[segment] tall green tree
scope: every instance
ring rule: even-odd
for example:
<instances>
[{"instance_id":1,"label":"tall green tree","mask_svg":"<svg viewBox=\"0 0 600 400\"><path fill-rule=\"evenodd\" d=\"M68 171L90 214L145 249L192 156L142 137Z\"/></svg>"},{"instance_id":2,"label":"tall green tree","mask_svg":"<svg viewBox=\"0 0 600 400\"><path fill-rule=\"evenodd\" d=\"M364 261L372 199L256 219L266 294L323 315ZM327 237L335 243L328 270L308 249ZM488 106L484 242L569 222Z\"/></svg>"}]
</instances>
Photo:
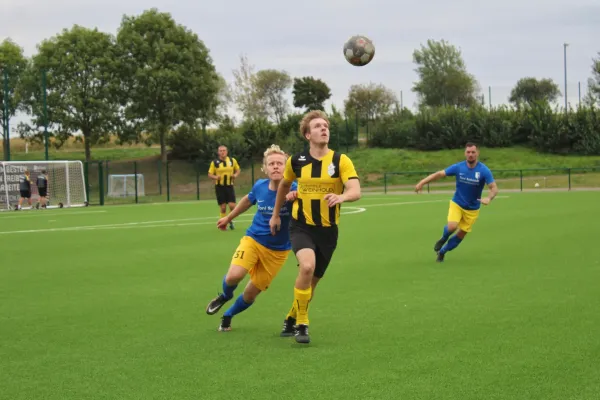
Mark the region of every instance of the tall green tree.
<instances>
[{"instance_id":1,"label":"tall green tree","mask_svg":"<svg viewBox=\"0 0 600 400\"><path fill-rule=\"evenodd\" d=\"M324 103L332 96L331 91L327 84L323 81L310 76L306 77L294 78L293 89L294 107L305 108L305 111L314 110L325 110Z\"/></svg>"},{"instance_id":2,"label":"tall green tree","mask_svg":"<svg viewBox=\"0 0 600 400\"><path fill-rule=\"evenodd\" d=\"M115 89L118 85L118 81L114 38L109 34L75 25L69 30L64 30L59 35L43 41L38 47L38 53L33 56L32 63L23 79L24 94L27 96L25 102L32 117L32 125L22 124L20 128L22 135L28 132L38 132L45 123L45 116L43 102L43 73L46 76L47 109L48 124L55 132L55 136L62 143L71 135L81 133L84 138L86 160L91 160L91 149L92 145L106 138L115 126L118 107Z\"/></svg>"},{"instance_id":3,"label":"tall green tree","mask_svg":"<svg viewBox=\"0 0 600 400\"><path fill-rule=\"evenodd\" d=\"M23 50L20 46L10 39L5 39L0 45L0 120L3 124L13 117L22 106L22 92L20 91L21 79L28 65L28 60L24 55ZM5 90L4 79L5 71L8 78L8 93L6 93L9 102L5 105Z\"/></svg>"},{"instance_id":4,"label":"tall green tree","mask_svg":"<svg viewBox=\"0 0 600 400\"><path fill-rule=\"evenodd\" d=\"M238 109L242 114L244 120L251 120L264 118L268 118L268 112L267 105L258 90L256 83L256 76L255 67L248 59L246 55L240 55L240 67L233 71L234 78L233 93L233 99Z\"/></svg>"},{"instance_id":5,"label":"tall green tree","mask_svg":"<svg viewBox=\"0 0 600 400\"><path fill-rule=\"evenodd\" d=\"M519 80L511 92L509 99L510 102L519 107L525 104L531 105L538 102L550 103L556 100L561 93L557 84L551 79L537 79L533 77L526 77Z\"/></svg>"},{"instance_id":6,"label":"tall green tree","mask_svg":"<svg viewBox=\"0 0 600 400\"><path fill-rule=\"evenodd\" d=\"M397 102L397 97L392 91L381 84L370 83L368 84L352 85L349 91L348 97L345 101L345 109L346 115L357 115L361 122L372 121L380 117L388 114L392 111L394 106Z\"/></svg>"},{"instance_id":7,"label":"tall green tree","mask_svg":"<svg viewBox=\"0 0 600 400\"><path fill-rule=\"evenodd\" d=\"M446 41L428 40L426 45L421 45L420 49L416 49L413 53L413 61L418 66L415 70L420 78L411 89L418 94L421 105L430 107L449 106L455 106L462 107L471 106L477 103L476 97L478 90L478 84L474 76L468 72L460 50Z\"/></svg>"},{"instance_id":8,"label":"tall green tree","mask_svg":"<svg viewBox=\"0 0 600 400\"><path fill-rule=\"evenodd\" d=\"M182 122L192 124L203 117L206 121L214 108L219 90L219 78L207 48L195 33L176 23L170 14L151 9L137 16L124 16L117 34L117 42L122 84L120 92L124 109L124 119L129 122L122 130L130 140L132 134L140 135L144 132L151 132L150 138L160 143L162 160L166 162L167 158L166 140L170 130Z\"/></svg>"},{"instance_id":9,"label":"tall green tree","mask_svg":"<svg viewBox=\"0 0 600 400\"><path fill-rule=\"evenodd\" d=\"M600 51L598 54L598 58L593 59L591 70L592 70L592 76L588 80L588 92L585 97L585 102L590 105L594 105L600 102Z\"/></svg>"},{"instance_id":10,"label":"tall green tree","mask_svg":"<svg viewBox=\"0 0 600 400\"><path fill-rule=\"evenodd\" d=\"M284 71L269 69L258 71L253 81L256 88L256 92L258 100L265 105L269 118L279 125L283 121L289 110L289 103L285 96L287 91L291 88L292 80L288 73Z\"/></svg>"},{"instance_id":11,"label":"tall green tree","mask_svg":"<svg viewBox=\"0 0 600 400\"><path fill-rule=\"evenodd\" d=\"M203 132L206 132L206 127L211 124L219 123L227 117L227 109L232 101L232 94L229 86L225 79L219 74L217 74L217 94L209 99L208 106L200 111L199 122Z\"/></svg>"}]
</instances>

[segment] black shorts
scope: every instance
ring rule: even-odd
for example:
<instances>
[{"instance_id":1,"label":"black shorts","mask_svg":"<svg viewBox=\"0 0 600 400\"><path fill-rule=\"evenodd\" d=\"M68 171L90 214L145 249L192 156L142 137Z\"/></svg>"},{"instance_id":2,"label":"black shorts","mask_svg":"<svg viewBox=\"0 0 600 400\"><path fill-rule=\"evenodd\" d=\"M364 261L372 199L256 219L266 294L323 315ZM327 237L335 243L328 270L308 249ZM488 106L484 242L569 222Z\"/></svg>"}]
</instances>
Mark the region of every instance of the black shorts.
<instances>
[{"instance_id":1,"label":"black shorts","mask_svg":"<svg viewBox=\"0 0 600 400\"><path fill-rule=\"evenodd\" d=\"M316 260L314 275L319 278L323 277L327 269L337 245L338 239L338 226L328 227L317 227L304 224L300 224L292 218L290 224L290 237L292 248L295 254L302 249L310 248L315 252Z\"/></svg>"},{"instance_id":2,"label":"black shorts","mask_svg":"<svg viewBox=\"0 0 600 400\"><path fill-rule=\"evenodd\" d=\"M215 186L215 190L216 194L217 202L220 205L230 203L236 203L235 191L233 186Z\"/></svg>"},{"instance_id":3,"label":"black shorts","mask_svg":"<svg viewBox=\"0 0 600 400\"><path fill-rule=\"evenodd\" d=\"M31 198L31 192L29 191L25 191L21 190L20 192L20 196L21 198L25 198L27 199Z\"/></svg>"},{"instance_id":4,"label":"black shorts","mask_svg":"<svg viewBox=\"0 0 600 400\"><path fill-rule=\"evenodd\" d=\"M38 188L38 193L40 197L46 197L47 195L47 189L45 188Z\"/></svg>"}]
</instances>

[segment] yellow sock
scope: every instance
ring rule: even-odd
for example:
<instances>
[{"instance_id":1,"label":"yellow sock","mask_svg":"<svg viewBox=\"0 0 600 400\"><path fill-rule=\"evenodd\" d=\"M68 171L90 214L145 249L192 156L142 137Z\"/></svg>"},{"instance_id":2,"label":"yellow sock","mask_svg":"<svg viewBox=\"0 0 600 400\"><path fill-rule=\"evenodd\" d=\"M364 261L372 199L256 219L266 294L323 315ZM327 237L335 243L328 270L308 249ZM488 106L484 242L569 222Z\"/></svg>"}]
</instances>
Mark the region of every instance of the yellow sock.
<instances>
[{"instance_id":1,"label":"yellow sock","mask_svg":"<svg viewBox=\"0 0 600 400\"><path fill-rule=\"evenodd\" d=\"M226 216L228 214L221 212L220 214L220 218L222 218Z\"/></svg>"},{"instance_id":2,"label":"yellow sock","mask_svg":"<svg viewBox=\"0 0 600 400\"><path fill-rule=\"evenodd\" d=\"M308 306L311 296L312 288L310 287L305 290L294 288L294 298L296 306L297 313L297 317L296 322L299 326L300 324L307 325L309 324L308 313Z\"/></svg>"},{"instance_id":3,"label":"yellow sock","mask_svg":"<svg viewBox=\"0 0 600 400\"><path fill-rule=\"evenodd\" d=\"M292 318L295 320L297 318L296 301L294 300L292 304L292 306L285 319Z\"/></svg>"}]
</instances>

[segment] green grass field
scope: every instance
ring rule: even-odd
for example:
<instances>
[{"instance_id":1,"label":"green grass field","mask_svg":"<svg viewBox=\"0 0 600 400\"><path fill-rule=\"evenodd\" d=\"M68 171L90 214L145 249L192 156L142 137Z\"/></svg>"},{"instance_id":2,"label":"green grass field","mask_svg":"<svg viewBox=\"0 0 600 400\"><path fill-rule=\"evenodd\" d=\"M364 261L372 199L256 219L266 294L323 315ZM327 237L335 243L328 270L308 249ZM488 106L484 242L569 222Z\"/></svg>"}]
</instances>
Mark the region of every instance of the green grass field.
<instances>
[{"instance_id":1,"label":"green grass field","mask_svg":"<svg viewBox=\"0 0 600 400\"><path fill-rule=\"evenodd\" d=\"M277 335L292 299L296 268L293 254L271 287L251 308L233 319L233 332L218 333L219 315L209 316L203 311L208 301L216 295L234 250L252 216L240 216L235 231L219 232L215 227L217 208L213 201L0 213L3 259L0 268L0 399L405 399L536 399L585 400L597 398L600 388L598 373L600 316L598 291L600 261L594 247L600 231L594 220L600 199L599 192L565 192L561 193L504 193L483 211L470 236L440 264L435 263L433 244L440 237L448 206L449 195L366 196L358 202L344 206L339 247L311 305L311 345L303 347Z\"/></svg>"}]
</instances>

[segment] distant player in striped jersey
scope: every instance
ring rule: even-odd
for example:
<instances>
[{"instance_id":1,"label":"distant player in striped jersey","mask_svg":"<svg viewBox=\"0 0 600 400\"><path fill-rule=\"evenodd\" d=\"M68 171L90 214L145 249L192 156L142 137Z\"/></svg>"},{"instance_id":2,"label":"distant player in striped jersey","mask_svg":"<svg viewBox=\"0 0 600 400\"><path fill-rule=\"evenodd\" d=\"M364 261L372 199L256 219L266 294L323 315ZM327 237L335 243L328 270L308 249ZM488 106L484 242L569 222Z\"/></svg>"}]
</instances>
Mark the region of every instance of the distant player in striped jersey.
<instances>
[{"instance_id":1,"label":"distant player in striped jersey","mask_svg":"<svg viewBox=\"0 0 600 400\"><path fill-rule=\"evenodd\" d=\"M236 206L236 199L234 187L234 181L239 175L241 171L238 163L236 159L232 157L228 157L228 150L226 146L222 145L218 147L218 153L219 157L215 160L211 162L208 173L208 177L214 181L217 201L220 209L220 218L226 217L227 204L231 212ZM234 229L233 220L229 225L230 229Z\"/></svg>"},{"instance_id":2,"label":"distant player in striped jersey","mask_svg":"<svg viewBox=\"0 0 600 400\"><path fill-rule=\"evenodd\" d=\"M46 174L46 170L42 170L40 176L39 174L36 180L36 185L38 189L39 198L36 206L39 210L40 204L42 208L47 208L47 198L48 182L48 178Z\"/></svg>"}]
</instances>

